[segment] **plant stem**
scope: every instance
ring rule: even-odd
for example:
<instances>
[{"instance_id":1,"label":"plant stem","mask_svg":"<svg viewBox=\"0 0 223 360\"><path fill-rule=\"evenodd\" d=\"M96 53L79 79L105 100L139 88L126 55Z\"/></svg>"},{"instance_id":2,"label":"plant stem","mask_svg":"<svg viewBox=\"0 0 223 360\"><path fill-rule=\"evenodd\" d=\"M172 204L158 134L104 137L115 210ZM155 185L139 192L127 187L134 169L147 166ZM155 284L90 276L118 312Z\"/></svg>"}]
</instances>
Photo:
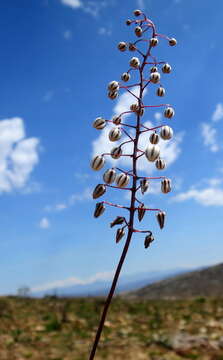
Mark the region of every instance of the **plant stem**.
<instances>
[{"instance_id":1,"label":"plant stem","mask_svg":"<svg viewBox=\"0 0 223 360\"><path fill-rule=\"evenodd\" d=\"M133 178L131 192L131 204L129 209L130 213L129 215L128 232L126 241L115 273L109 293L107 297L101 317L95 338L92 349L90 355L89 360L93 360L94 359L97 348L103 328L107 313L114 294L119 277L123 264L127 254L134 230L134 216L136 211L135 207L137 187L137 163L138 157L137 153L139 138L141 133L140 129L141 127L140 120L140 116L141 115L137 114L137 123L135 128L135 132L134 145L132 157L132 170ZM141 108L144 88L143 85L143 70L146 64L146 60L150 55L151 46L149 46L148 52L144 56L144 60L139 70L140 81L139 96L136 96L127 89L131 94L137 98L138 102L139 108ZM153 36L154 34L154 28L153 30Z\"/></svg>"}]
</instances>

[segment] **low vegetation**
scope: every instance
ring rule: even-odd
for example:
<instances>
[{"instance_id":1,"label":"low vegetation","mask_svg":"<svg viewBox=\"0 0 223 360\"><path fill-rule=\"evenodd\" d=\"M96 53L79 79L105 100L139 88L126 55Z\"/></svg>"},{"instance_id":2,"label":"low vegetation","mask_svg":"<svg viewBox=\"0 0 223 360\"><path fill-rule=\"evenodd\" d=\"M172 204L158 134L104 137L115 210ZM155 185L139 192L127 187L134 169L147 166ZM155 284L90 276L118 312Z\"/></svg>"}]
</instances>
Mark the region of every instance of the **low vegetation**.
<instances>
[{"instance_id":1,"label":"low vegetation","mask_svg":"<svg viewBox=\"0 0 223 360\"><path fill-rule=\"evenodd\" d=\"M176 360L184 359L223 360L223 299L198 297L192 300L129 300L116 297L111 307L102 336L96 359L119 360ZM39 299L12 297L1 297L0 302L0 360L7 360L87 360L92 341L94 337L104 300L103 298L84 298L80 299L49 297Z\"/></svg>"}]
</instances>

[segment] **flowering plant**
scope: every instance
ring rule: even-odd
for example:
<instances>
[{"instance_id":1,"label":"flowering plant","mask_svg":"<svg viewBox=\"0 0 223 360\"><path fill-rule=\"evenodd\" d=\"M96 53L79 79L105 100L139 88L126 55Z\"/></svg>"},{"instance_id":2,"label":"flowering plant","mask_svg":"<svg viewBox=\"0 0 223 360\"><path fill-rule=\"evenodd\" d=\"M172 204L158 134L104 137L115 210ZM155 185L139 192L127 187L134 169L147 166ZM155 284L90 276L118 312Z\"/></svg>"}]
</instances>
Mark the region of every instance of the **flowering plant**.
<instances>
[{"instance_id":1,"label":"flowering plant","mask_svg":"<svg viewBox=\"0 0 223 360\"><path fill-rule=\"evenodd\" d=\"M157 46L160 38L166 39L171 47L177 44L176 38L170 38L164 35L157 33L154 23L140 10L134 10L135 19L126 21L127 26L135 25L134 32L138 39L132 43L120 42L117 48L122 52L127 51L136 52L139 57L133 56L129 62L130 68L120 76L122 81L111 81L108 85L108 97L113 100L117 98L120 90L123 89L132 95L136 103L132 103L129 109L122 113L113 117L112 120L107 120L102 117L97 117L93 124L94 128L101 131L109 122L115 125L109 132L109 141L114 142L119 141L124 133L129 139L121 143L109 152L94 157L91 162L91 166L93 170L98 171L102 169L106 162L106 156L110 156L114 159L118 159L123 156L131 157L132 169L127 171L115 166L106 170L103 175L103 183L96 186L93 192L93 199L96 199L104 195L108 187L130 191L131 195L130 206L124 206L106 201L97 202L94 213L95 218L101 217L105 210L105 206L111 206L128 211L128 218L124 216L118 216L111 222L110 226L121 225L116 232L116 244L126 235L126 241L113 280L110 291L107 297L89 360L94 359L95 354L109 306L113 296L116 286L132 237L133 233L145 233L144 247L148 248L154 239L153 235L151 230L140 230L135 228L134 222L136 212L140 222L147 211L155 212L159 226L162 230L165 222L165 212L159 209L145 207L144 203L137 198L137 194L140 190L143 196L149 188L149 181L154 180L161 180L161 192L165 194L171 191L171 181L164 176L154 177L139 176L138 172L137 163L140 157L144 156L147 161L154 163L158 170L163 170L166 166L164 159L160 155L160 148L158 144L160 139L169 140L173 137L173 129L168 125L162 125L150 128L143 124L142 118L147 108L160 107L164 108L163 114L165 118L170 119L174 116L174 108L169 104L149 105L145 105L143 101L143 96L148 85L157 86L155 94L159 97L165 97L165 90L160 81L161 79L159 68L163 74L169 74L171 71L171 67L166 61L158 61L151 53L153 48ZM140 135L150 132L146 149L140 149L139 146ZM123 121L124 114L135 114L135 120L134 124L128 124ZM133 149L131 154L125 154L125 145L131 143ZM136 83L127 85L133 74L137 77ZM143 43L147 46L145 53L138 46ZM138 87L138 96L130 90L134 87ZM144 35L150 31L152 35L146 39ZM126 128L131 130L134 134L128 132ZM115 182L116 185L111 185Z\"/></svg>"}]
</instances>

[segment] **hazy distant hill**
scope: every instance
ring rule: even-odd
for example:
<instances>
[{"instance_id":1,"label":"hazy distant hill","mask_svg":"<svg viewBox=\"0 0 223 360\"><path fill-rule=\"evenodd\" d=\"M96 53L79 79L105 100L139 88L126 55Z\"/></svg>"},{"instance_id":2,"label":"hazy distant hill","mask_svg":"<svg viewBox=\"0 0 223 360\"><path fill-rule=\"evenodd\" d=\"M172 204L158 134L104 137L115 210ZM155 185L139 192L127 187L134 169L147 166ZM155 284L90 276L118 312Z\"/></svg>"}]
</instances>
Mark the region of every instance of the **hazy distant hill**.
<instances>
[{"instance_id":1,"label":"hazy distant hill","mask_svg":"<svg viewBox=\"0 0 223 360\"><path fill-rule=\"evenodd\" d=\"M129 275L125 275L120 278L117 288L116 293L120 293L120 292L136 290L150 284L166 278L170 276L186 272L186 269L177 269L158 271L154 271L147 273L140 273ZM96 281L90 284L84 285L79 285L64 287L37 293L33 293L34 296L55 295L60 296L101 296L106 295L110 288L111 284L111 280L104 281Z\"/></svg>"},{"instance_id":2,"label":"hazy distant hill","mask_svg":"<svg viewBox=\"0 0 223 360\"><path fill-rule=\"evenodd\" d=\"M128 297L139 298L139 297L149 299L177 299L195 297L200 296L204 296L223 297L223 264L220 264L213 266L199 270L193 271L179 275L160 281L148 286L142 288L136 291L126 294Z\"/></svg>"}]
</instances>

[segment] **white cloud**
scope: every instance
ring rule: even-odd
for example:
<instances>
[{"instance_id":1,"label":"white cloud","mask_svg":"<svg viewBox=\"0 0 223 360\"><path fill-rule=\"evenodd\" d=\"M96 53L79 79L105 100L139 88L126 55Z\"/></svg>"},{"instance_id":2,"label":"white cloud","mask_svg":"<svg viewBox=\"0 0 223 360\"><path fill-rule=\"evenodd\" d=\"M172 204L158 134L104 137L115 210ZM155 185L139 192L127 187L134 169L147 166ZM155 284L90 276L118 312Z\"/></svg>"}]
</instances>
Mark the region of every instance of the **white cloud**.
<instances>
[{"instance_id":1,"label":"white cloud","mask_svg":"<svg viewBox=\"0 0 223 360\"><path fill-rule=\"evenodd\" d=\"M82 202L90 200L92 197L92 189L88 188L86 188L82 192L71 194L67 200L67 201L53 205L48 205L43 209L47 212L60 212L74 205L79 202Z\"/></svg>"},{"instance_id":2,"label":"white cloud","mask_svg":"<svg viewBox=\"0 0 223 360\"><path fill-rule=\"evenodd\" d=\"M43 97L43 101L46 102L50 102L52 99L54 95L54 91L52 90L50 90L46 92Z\"/></svg>"},{"instance_id":3,"label":"white cloud","mask_svg":"<svg viewBox=\"0 0 223 360\"><path fill-rule=\"evenodd\" d=\"M49 221L48 218L44 217L40 220L39 225L39 227L42 229L47 229L51 226Z\"/></svg>"},{"instance_id":4,"label":"white cloud","mask_svg":"<svg viewBox=\"0 0 223 360\"><path fill-rule=\"evenodd\" d=\"M198 203L205 206L223 206L223 189L220 187L223 181L223 179L219 178L212 178L208 179L205 179L201 180L200 184L204 183L208 184L206 186L201 189L196 186L192 186L188 191L180 193L173 198L172 197L172 201L178 202L182 202L184 201L193 199L194 200Z\"/></svg>"},{"instance_id":5,"label":"white cloud","mask_svg":"<svg viewBox=\"0 0 223 360\"><path fill-rule=\"evenodd\" d=\"M68 30L64 31L63 35L66 40L68 40L72 39L72 31L71 30Z\"/></svg>"},{"instance_id":6,"label":"white cloud","mask_svg":"<svg viewBox=\"0 0 223 360\"><path fill-rule=\"evenodd\" d=\"M70 7L74 9L80 8L82 6L82 2L79 0L61 0L61 3Z\"/></svg>"},{"instance_id":7,"label":"white cloud","mask_svg":"<svg viewBox=\"0 0 223 360\"><path fill-rule=\"evenodd\" d=\"M202 123L201 125L202 135L204 143L204 145L208 147L209 148L211 152L216 152L220 150L220 147L217 141L217 130L211 125L207 123Z\"/></svg>"},{"instance_id":8,"label":"white cloud","mask_svg":"<svg viewBox=\"0 0 223 360\"><path fill-rule=\"evenodd\" d=\"M77 277L72 277L62 280L58 280L31 288L31 291L35 293L36 292L45 291L57 288L62 288L70 286L81 285L89 285L93 283L99 281L103 281L110 280L113 278L114 272L112 271L108 271L110 272L103 272L97 273L94 275L85 279L81 279Z\"/></svg>"},{"instance_id":9,"label":"white cloud","mask_svg":"<svg viewBox=\"0 0 223 360\"><path fill-rule=\"evenodd\" d=\"M18 189L22 189L28 182L30 176L35 166L39 162L38 149L39 140L36 138L26 138L23 120L20 118L16 117L9 119L1 120L0 123L0 192L9 192Z\"/></svg>"},{"instance_id":10,"label":"white cloud","mask_svg":"<svg viewBox=\"0 0 223 360\"><path fill-rule=\"evenodd\" d=\"M154 116L156 120L159 120L157 121L161 120L162 117L162 113L160 112L155 112Z\"/></svg>"},{"instance_id":11,"label":"white cloud","mask_svg":"<svg viewBox=\"0 0 223 360\"><path fill-rule=\"evenodd\" d=\"M98 34L101 35L105 35L110 36L112 33L111 29L109 29L105 27L100 27L98 30Z\"/></svg>"},{"instance_id":12,"label":"white cloud","mask_svg":"<svg viewBox=\"0 0 223 360\"><path fill-rule=\"evenodd\" d=\"M213 122L217 122L221 120L222 118L223 120L223 105L222 103L218 103L216 106L216 108L212 115L212 120Z\"/></svg>"},{"instance_id":13,"label":"white cloud","mask_svg":"<svg viewBox=\"0 0 223 360\"><path fill-rule=\"evenodd\" d=\"M80 9L87 13L88 13L94 17L97 17L102 9L108 6L112 6L114 3L114 1L112 0L107 1L105 0L99 0L95 1L89 0L90 1L85 0L81 1L82 0L61 0L61 3L65 5L70 7L75 10L78 9Z\"/></svg>"}]
</instances>

